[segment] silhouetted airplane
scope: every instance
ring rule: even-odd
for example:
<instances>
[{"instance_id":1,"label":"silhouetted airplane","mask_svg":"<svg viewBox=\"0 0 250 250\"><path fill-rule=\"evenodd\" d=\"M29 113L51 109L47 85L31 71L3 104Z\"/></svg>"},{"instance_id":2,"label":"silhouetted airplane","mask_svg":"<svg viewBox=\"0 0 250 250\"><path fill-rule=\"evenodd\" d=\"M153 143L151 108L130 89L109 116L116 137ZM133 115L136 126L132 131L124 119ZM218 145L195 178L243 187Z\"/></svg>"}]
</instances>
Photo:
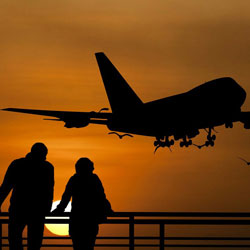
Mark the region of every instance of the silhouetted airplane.
<instances>
[{"instance_id":1,"label":"silhouetted airplane","mask_svg":"<svg viewBox=\"0 0 250 250\"><path fill-rule=\"evenodd\" d=\"M233 128L233 122L241 121L244 125L244 128L250 129L250 112L242 112L241 109L246 97L246 92L236 81L229 77L224 77L207 82L184 93L153 101L144 103L140 99L117 70L104 53L95 53L96 57L112 111L113 112L100 112L107 111L107 108L102 109L98 112L81 112L59 111L40 110L13 108L7 108L2 110L54 117L58 119L51 119L49 120L64 121L66 128L80 128L89 125L90 123L106 125L111 131L147 136L155 137L157 141L153 142L155 147L169 147L174 144L174 140L181 140L180 147L187 147L193 144L191 139L198 135L200 129L205 129L208 134L205 146L213 146L216 136L212 135L212 131L215 126L225 125L228 128ZM168 139L172 135L174 139Z\"/></svg>"},{"instance_id":2,"label":"silhouetted airplane","mask_svg":"<svg viewBox=\"0 0 250 250\"><path fill-rule=\"evenodd\" d=\"M249 162L244 159L240 157L237 157L246 163L248 165L250 165L250 162Z\"/></svg>"}]
</instances>

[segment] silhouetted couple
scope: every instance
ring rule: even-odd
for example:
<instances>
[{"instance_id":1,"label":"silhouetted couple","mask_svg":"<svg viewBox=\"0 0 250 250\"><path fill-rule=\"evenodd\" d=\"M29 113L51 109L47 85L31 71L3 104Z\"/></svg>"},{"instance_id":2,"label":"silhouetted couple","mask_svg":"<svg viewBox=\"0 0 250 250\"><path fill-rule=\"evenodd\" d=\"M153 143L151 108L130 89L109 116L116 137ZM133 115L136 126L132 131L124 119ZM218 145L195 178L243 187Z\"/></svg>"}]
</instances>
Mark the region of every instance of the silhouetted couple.
<instances>
[{"instance_id":1,"label":"silhouetted couple","mask_svg":"<svg viewBox=\"0 0 250 250\"><path fill-rule=\"evenodd\" d=\"M42 143L37 143L32 146L31 151L26 157L15 160L11 163L7 171L0 189L0 207L12 189L12 195L10 200L9 215L9 240L10 250L22 250L22 234L26 224L28 228L28 250L39 250L42 244L45 216L49 214L52 205L54 184L54 166L45 160L48 152L47 147ZM95 241L98 230L98 224L104 222L107 216L112 210L110 204L106 198L102 184L97 175L93 174L94 167L92 162L87 158L80 158L76 164L76 174L71 177L67 185L61 201L57 208L53 212L54 214L63 212L72 197L72 209L69 226L69 232L72 238L74 249L90 250L94 248Z\"/></svg>"}]
</instances>

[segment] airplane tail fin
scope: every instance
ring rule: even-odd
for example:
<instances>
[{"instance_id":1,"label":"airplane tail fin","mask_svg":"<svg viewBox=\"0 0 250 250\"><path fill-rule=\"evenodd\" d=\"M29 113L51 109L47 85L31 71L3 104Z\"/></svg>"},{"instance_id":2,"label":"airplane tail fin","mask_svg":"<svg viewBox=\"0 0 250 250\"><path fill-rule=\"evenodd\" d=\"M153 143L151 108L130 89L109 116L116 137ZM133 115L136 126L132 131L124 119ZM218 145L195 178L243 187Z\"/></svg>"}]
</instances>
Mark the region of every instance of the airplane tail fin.
<instances>
[{"instance_id":1,"label":"airplane tail fin","mask_svg":"<svg viewBox=\"0 0 250 250\"><path fill-rule=\"evenodd\" d=\"M100 52L95 54L100 71L102 78L110 104L111 108L114 113L118 111L132 109L144 104L132 89L114 66L106 56L104 53Z\"/></svg>"}]
</instances>

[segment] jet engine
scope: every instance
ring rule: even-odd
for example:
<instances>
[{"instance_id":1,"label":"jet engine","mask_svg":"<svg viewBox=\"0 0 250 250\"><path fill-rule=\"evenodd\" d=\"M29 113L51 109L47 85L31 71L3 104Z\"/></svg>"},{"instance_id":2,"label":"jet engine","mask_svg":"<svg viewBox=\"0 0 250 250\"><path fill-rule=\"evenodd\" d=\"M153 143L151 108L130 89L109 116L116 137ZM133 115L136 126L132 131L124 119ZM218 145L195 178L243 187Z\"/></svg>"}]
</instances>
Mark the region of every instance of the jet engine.
<instances>
[{"instance_id":1,"label":"jet engine","mask_svg":"<svg viewBox=\"0 0 250 250\"><path fill-rule=\"evenodd\" d=\"M195 130L182 131L178 133L175 133L174 135L174 139L177 140L178 140L187 136L189 139L194 137L199 134L199 130L197 129L198 130L193 129Z\"/></svg>"},{"instance_id":2,"label":"jet engine","mask_svg":"<svg viewBox=\"0 0 250 250\"><path fill-rule=\"evenodd\" d=\"M244 128L246 129L250 129L250 121L246 121L245 123L244 121Z\"/></svg>"},{"instance_id":3,"label":"jet engine","mask_svg":"<svg viewBox=\"0 0 250 250\"><path fill-rule=\"evenodd\" d=\"M198 135L199 134L199 130L190 130L192 131L188 131L187 136L188 138L192 138Z\"/></svg>"},{"instance_id":4,"label":"jet engine","mask_svg":"<svg viewBox=\"0 0 250 250\"><path fill-rule=\"evenodd\" d=\"M90 122L90 119L89 118L85 118L87 119L75 120L65 121L65 123L64 127L69 128L80 128L88 126Z\"/></svg>"},{"instance_id":5,"label":"jet engine","mask_svg":"<svg viewBox=\"0 0 250 250\"><path fill-rule=\"evenodd\" d=\"M240 121L244 124L244 128L246 129L250 129L250 112L242 112L241 115Z\"/></svg>"}]
</instances>

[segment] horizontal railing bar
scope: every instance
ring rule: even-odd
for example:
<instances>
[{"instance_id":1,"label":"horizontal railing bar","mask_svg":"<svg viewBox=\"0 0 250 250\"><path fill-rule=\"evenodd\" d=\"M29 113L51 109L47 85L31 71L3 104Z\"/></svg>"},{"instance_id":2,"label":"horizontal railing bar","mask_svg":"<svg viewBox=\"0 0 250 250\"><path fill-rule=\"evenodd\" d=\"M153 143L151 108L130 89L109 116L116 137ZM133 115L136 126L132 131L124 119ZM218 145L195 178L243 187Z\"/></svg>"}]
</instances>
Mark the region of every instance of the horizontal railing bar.
<instances>
[{"instance_id":1,"label":"horizontal railing bar","mask_svg":"<svg viewBox=\"0 0 250 250\"><path fill-rule=\"evenodd\" d=\"M135 219L132 224L139 224L137 225L144 224L153 225L157 224L174 225L250 225L250 220L246 220L240 219L242 220L232 219L233 220L225 219L195 219L145 219ZM125 219L108 219L107 221L102 224L129 224L130 222L129 220ZM62 219L50 219L45 221L46 224L68 224L68 220ZM0 218L0 223L4 224L8 224L8 219L1 220Z\"/></svg>"},{"instance_id":2,"label":"horizontal railing bar","mask_svg":"<svg viewBox=\"0 0 250 250\"><path fill-rule=\"evenodd\" d=\"M250 241L250 237L164 237L164 240L179 240L183 241L188 240L201 240L220 241ZM134 239L137 240L158 240L161 238L158 236L135 236ZM128 237L97 237L97 239L118 239L125 240L130 238ZM59 237L58 238L59 240Z\"/></svg>"},{"instance_id":3,"label":"horizontal railing bar","mask_svg":"<svg viewBox=\"0 0 250 250\"><path fill-rule=\"evenodd\" d=\"M54 219L47 219L45 220L45 224L67 224L69 221L69 219L58 219L52 218ZM107 221L102 224L129 224L129 219L108 219ZM1 219L0 221L1 223Z\"/></svg>"},{"instance_id":4,"label":"horizontal railing bar","mask_svg":"<svg viewBox=\"0 0 250 250\"><path fill-rule=\"evenodd\" d=\"M225 219L134 219L133 224L163 224L167 225L172 224L193 225L245 225L250 225L250 220ZM131 220L123 219L109 219L103 224L129 224ZM68 220L60 219L50 219L45 221L48 224L61 224L68 223Z\"/></svg>"},{"instance_id":5,"label":"horizontal railing bar","mask_svg":"<svg viewBox=\"0 0 250 250\"><path fill-rule=\"evenodd\" d=\"M249 248L250 246L250 245L221 245L215 244L207 245L201 244L193 245L177 244L168 244L163 246L168 247L181 247L194 248L198 247L196 248L208 248L206 247L213 248Z\"/></svg>"},{"instance_id":6,"label":"horizontal railing bar","mask_svg":"<svg viewBox=\"0 0 250 250\"><path fill-rule=\"evenodd\" d=\"M146 216L146 217L150 216L154 217L156 216L163 217L161 216L170 217L250 217L250 212L114 212L111 217L129 217L131 216L140 217ZM50 214L45 217L58 217L56 216L63 217L68 217L70 214L70 212L66 212L55 216L55 215ZM0 216L7 216L10 214L7 212L2 212L1 211Z\"/></svg>"},{"instance_id":7,"label":"horizontal railing bar","mask_svg":"<svg viewBox=\"0 0 250 250\"><path fill-rule=\"evenodd\" d=\"M190 245L186 244L165 244L164 247L177 247L196 248L208 248L206 247L215 248L249 248L250 246L250 245L240 245L214 244L207 245L201 244L194 244ZM129 247L129 244L96 244L95 247ZM55 245L49 244L43 244L42 247L72 247L72 244L64 244L58 245L60 244ZM161 245L157 244L136 244L133 246L138 247L158 247ZM10 245L6 244L2 244L3 247L7 247ZM25 247L27 247L27 245L22 245Z\"/></svg>"},{"instance_id":8,"label":"horizontal railing bar","mask_svg":"<svg viewBox=\"0 0 250 250\"><path fill-rule=\"evenodd\" d=\"M157 220L143 220L135 219L134 222L134 224L163 224L167 225L171 224L192 225L250 225L250 220L218 220L220 219L214 220L215 219L207 220L202 220L204 219L198 220L199 219L193 220L187 219L179 220L181 219ZM106 222L109 223L113 223L111 222Z\"/></svg>"},{"instance_id":9,"label":"horizontal railing bar","mask_svg":"<svg viewBox=\"0 0 250 250\"><path fill-rule=\"evenodd\" d=\"M221 241L250 241L250 237L164 237L164 240L174 240L178 241L195 240L199 241L200 240ZM97 236L97 240L105 239L108 240L127 240L130 238L127 236ZM158 240L161 238L158 236L135 236L134 239L137 240ZM59 237L53 236L55 237L48 236L50 237L43 237L43 239L48 240L53 240L57 239L64 240L70 240L72 239L68 236L69 237L63 237L57 236ZM2 237L3 240L7 240L9 238L7 237ZM24 237L23 240L27 240L27 237Z\"/></svg>"},{"instance_id":10,"label":"horizontal railing bar","mask_svg":"<svg viewBox=\"0 0 250 250\"><path fill-rule=\"evenodd\" d=\"M183 240L181 241L190 240L197 240L197 241L201 240L218 241L250 241L250 237L164 237L165 240Z\"/></svg>"},{"instance_id":11,"label":"horizontal railing bar","mask_svg":"<svg viewBox=\"0 0 250 250\"><path fill-rule=\"evenodd\" d=\"M119 217L119 216L123 217L128 216L152 216L152 217L156 216L175 217L250 217L250 212L116 212L111 216L114 217Z\"/></svg>"},{"instance_id":12,"label":"horizontal railing bar","mask_svg":"<svg viewBox=\"0 0 250 250\"><path fill-rule=\"evenodd\" d=\"M48 236L44 236L43 239L46 240L53 240L57 239L60 240L58 239L63 240L71 240L70 236L65 237L55 236L49 237L51 236L46 237ZM1 238L4 240L6 240L9 238L6 236ZM22 240L27 240L28 238L27 237L23 237Z\"/></svg>"},{"instance_id":13,"label":"horizontal railing bar","mask_svg":"<svg viewBox=\"0 0 250 250\"><path fill-rule=\"evenodd\" d=\"M167 244L169 245L164 245L164 247L172 247L185 248L183 247L190 248L208 248L206 247L213 248L245 248L249 248L250 246L250 245L179 245ZM96 245L96 247L128 247L129 245ZM152 245L154 244L148 245L141 245L135 244L134 247L160 247L160 245Z\"/></svg>"}]
</instances>

